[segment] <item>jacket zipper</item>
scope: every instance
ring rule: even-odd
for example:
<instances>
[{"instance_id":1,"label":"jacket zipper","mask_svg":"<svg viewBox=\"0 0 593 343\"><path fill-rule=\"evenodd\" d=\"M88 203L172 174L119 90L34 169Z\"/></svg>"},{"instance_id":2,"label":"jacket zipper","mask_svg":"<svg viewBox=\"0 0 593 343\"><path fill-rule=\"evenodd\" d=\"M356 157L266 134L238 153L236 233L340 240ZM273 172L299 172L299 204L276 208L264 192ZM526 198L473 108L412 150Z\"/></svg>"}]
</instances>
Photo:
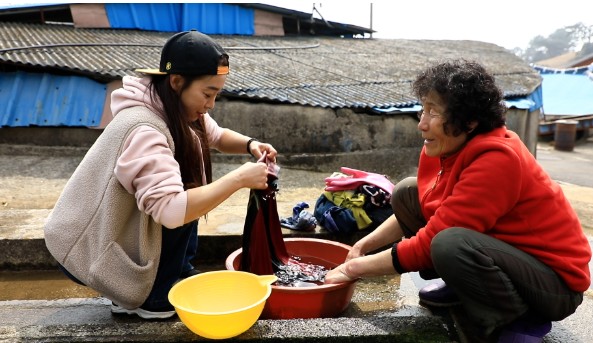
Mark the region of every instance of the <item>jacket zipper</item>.
<instances>
[{"instance_id":1,"label":"jacket zipper","mask_svg":"<svg viewBox=\"0 0 593 343\"><path fill-rule=\"evenodd\" d=\"M444 172L444 167L443 158L440 159L441 168L437 174L437 176L434 183L431 188L426 191L422 199L421 203L422 205L425 201L430 192L434 190L438 184L442 175Z\"/></svg>"},{"instance_id":2,"label":"jacket zipper","mask_svg":"<svg viewBox=\"0 0 593 343\"><path fill-rule=\"evenodd\" d=\"M444 167L441 167L441 168L438 173L434 184L433 185L431 189L431 191L435 189L438 183L439 182L441 177L444 172Z\"/></svg>"}]
</instances>

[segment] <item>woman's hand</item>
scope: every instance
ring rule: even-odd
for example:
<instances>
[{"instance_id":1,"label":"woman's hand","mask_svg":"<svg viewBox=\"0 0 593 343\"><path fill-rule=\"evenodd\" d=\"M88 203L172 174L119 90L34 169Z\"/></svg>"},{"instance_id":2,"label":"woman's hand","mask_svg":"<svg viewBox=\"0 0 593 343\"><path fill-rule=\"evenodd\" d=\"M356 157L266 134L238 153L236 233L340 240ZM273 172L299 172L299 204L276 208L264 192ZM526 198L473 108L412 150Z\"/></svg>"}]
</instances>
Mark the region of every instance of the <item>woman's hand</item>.
<instances>
[{"instance_id":1,"label":"woman's hand","mask_svg":"<svg viewBox=\"0 0 593 343\"><path fill-rule=\"evenodd\" d=\"M352 247L347 256L345 260L346 262L352 259L360 257L365 255L362 251L359 242L360 244L360 241L355 244Z\"/></svg>"},{"instance_id":2,"label":"woman's hand","mask_svg":"<svg viewBox=\"0 0 593 343\"><path fill-rule=\"evenodd\" d=\"M364 277L369 277L393 274L396 272L393 266L391 254L391 249L386 249L386 250L373 254L363 256L349 260L331 270L326 274L325 281L327 283L337 283L350 281Z\"/></svg>"},{"instance_id":3,"label":"woman's hand","mask_svg":"<svg viewBox=\"0 0 593 343\"><path fill-rule=\"evenodd\" d=\"M354 272L352 267L357 262L350 261L365 255L361 252L361 247L360 241L353 245L348 254L346 258L344 263L336 267L328 272L325 277L325 283L335 283L348 282L358 278L353 275Z\"/></svg>"},{"instance_id":4,"label":"woman's hand","mask_svg":"<svg viewBox=\"0 0 593 343\"><path fill-rule=\"evenodd\" d=\"M333 284L347 282L357 279L357 278L350 275L348 271L347 263L343 263L328 272L325 277L325 284Z\"/></svg>"},{"instance_id":5,"label":"woman's hand","mask_svg":"<svg viewBox=\"0 0 593 343\"><path fill-rule=\"evenodd\" d=\"M237 180L244 188L257 189L265 189L269 186L267 185L268 175L268 169L266 163L260 162L247 162L230 173L234 173Z\"/></svg>"},{"instance_id":6,"label":"woman's hand","mask_svg":"<svg viewBox=\"0 0 593 343\"><path fill-rule=\"evenodd\" d=\"M252 141L249 146L250 152L255 158L257 160L259 160L262 155L266 152L267 154L267 158L270 160L275 163L276 161L277 152L275 148L270 144L257 141Z\"/></svg>"}]
</instances>

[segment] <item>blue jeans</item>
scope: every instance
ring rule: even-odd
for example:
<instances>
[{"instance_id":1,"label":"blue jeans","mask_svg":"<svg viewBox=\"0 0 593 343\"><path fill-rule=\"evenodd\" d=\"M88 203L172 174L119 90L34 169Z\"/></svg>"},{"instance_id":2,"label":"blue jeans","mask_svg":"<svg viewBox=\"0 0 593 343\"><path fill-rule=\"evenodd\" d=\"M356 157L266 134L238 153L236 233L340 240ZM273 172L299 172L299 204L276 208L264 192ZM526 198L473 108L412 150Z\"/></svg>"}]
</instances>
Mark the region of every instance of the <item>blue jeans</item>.
<instances>
[{"instance_id":1,"label":"blue jeans","mask_svg":"<svg viewBox=\"0 0 593 343\"><path fill-rule=\"evenodd\" d=\"M144 309L157 309L166 308L171 306L168 300L168 294L170 290L179 277L187 262L187 254L191 239L192 233L196 233L196 247L197 245L197 221L193 221L175 229L170 229L163 226L162 231L162 245L160 258L156 278L152 289L148 297L141 307ZM195 255L195 248L193 252Z\"/></svg>"},{"instance_id":2,"label":"blue jeans","mask_svg":"<svg viewBox=\"0 0 593 343\"><path fill-rule=\"evenodd\" d=\"M141 306L144 309L151 310L172 308L168 300L168 294L174 283L178 280L181 273L195 255L197 246L197 233L198 221L194 221L174 229L170 229L162 226L162 246L156 278L149 296ZM65 269L62 265L58 267L73 281L82 285L85 285Z\"/></svg>"}]
</instances>

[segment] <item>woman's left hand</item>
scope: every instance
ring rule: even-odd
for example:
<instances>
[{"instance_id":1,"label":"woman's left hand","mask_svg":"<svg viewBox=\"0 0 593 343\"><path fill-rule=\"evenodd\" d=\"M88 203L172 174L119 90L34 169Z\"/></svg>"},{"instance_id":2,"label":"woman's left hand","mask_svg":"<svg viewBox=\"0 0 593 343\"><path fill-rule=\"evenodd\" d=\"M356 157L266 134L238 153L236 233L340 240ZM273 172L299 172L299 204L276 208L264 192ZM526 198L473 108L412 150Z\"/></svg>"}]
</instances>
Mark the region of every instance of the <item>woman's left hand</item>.
<instances>
[{"instance_id":1,"label":"woman's left hand","mask_svg":"<svg viewBox=\"0 0 593 343\"><path fill-rule=\"evenodd\" d=\"M374 254L362 256L350 259L331 270L326 274L325 281L327 283L336 283L352 281L364 277L369 277L394 274L395 271L392 260L390 248L385 250Z\"/></svg>"},{"instance_id":2,"label":"woman's left hand","mask_svg":"<svg viewBox=\"0 0 593 343\"><path fill-rule=\"evenodd\" d=\"M259 159L264 153L265 151L267 154L267 159L268 159L275 163L276 161L277 152L275 148L270 144L256 141L252 141L249 147L251 153L255 158L256 160L260 160Z\"/></svg>"}]
</instances>

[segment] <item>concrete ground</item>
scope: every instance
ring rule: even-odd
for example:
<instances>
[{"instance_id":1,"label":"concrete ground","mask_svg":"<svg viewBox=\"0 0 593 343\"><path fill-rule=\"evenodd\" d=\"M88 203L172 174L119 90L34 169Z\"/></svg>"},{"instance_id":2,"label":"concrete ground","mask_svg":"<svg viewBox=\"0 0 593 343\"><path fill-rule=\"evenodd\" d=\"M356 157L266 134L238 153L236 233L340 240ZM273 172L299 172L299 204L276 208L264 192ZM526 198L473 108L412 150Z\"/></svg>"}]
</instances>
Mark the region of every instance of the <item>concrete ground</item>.
<instances>
[{"instance_id":1,"label":"concrete ground","mask_svg":"<svg viewBox=\"0 0 593 343\"><path fill-rule=\"evenodd\" d=\"M199 341L206 340L190 332L177 318L162 322L147 322L134 317L110 315L108 302L87 289L79 288L53 271L55 263L44 247L42 225L66 181L82 157L84 151L76 148L54 148L0 145L0 289L0 342L27 341L62 342L82 341L91 342L133 341L138 342L171 341ZM231 341L312 341L442 342L463 341L463 330L459 331L449 313L433 313L418 305L417 289L426 283L413 273L400 276L364 279L358 283L349 308L338 318L279 320L258 320L252 328ZM593 240L593 185L590 177L593 173L593 144L591 140L577 143L573 152L562 152L545 143L540 144L537 154L540 162L553 178L561 183L563 190L575 208L589 237ZM246 190L237 193L200 223L200 254L197 259L198 267L203 270L223 269L223 259L240 246L248 195ZM283 169L280 173L281 190L278 196L279 217L289 216L296 202L307 201L312 207L323 189L325 173ZM552 332L546 336L545 342L593 342L593 292L590 288L576 313L563 321L554 323ZM231 161L217 158L215 175L220 175L243 161L236 158ZM307 236L337 240L350 244L361 236L335 237L319 229ZM304 235L285 229L285 236ZM47 272L49 277L40 277Z\"/></svg>"}]
</instances>

